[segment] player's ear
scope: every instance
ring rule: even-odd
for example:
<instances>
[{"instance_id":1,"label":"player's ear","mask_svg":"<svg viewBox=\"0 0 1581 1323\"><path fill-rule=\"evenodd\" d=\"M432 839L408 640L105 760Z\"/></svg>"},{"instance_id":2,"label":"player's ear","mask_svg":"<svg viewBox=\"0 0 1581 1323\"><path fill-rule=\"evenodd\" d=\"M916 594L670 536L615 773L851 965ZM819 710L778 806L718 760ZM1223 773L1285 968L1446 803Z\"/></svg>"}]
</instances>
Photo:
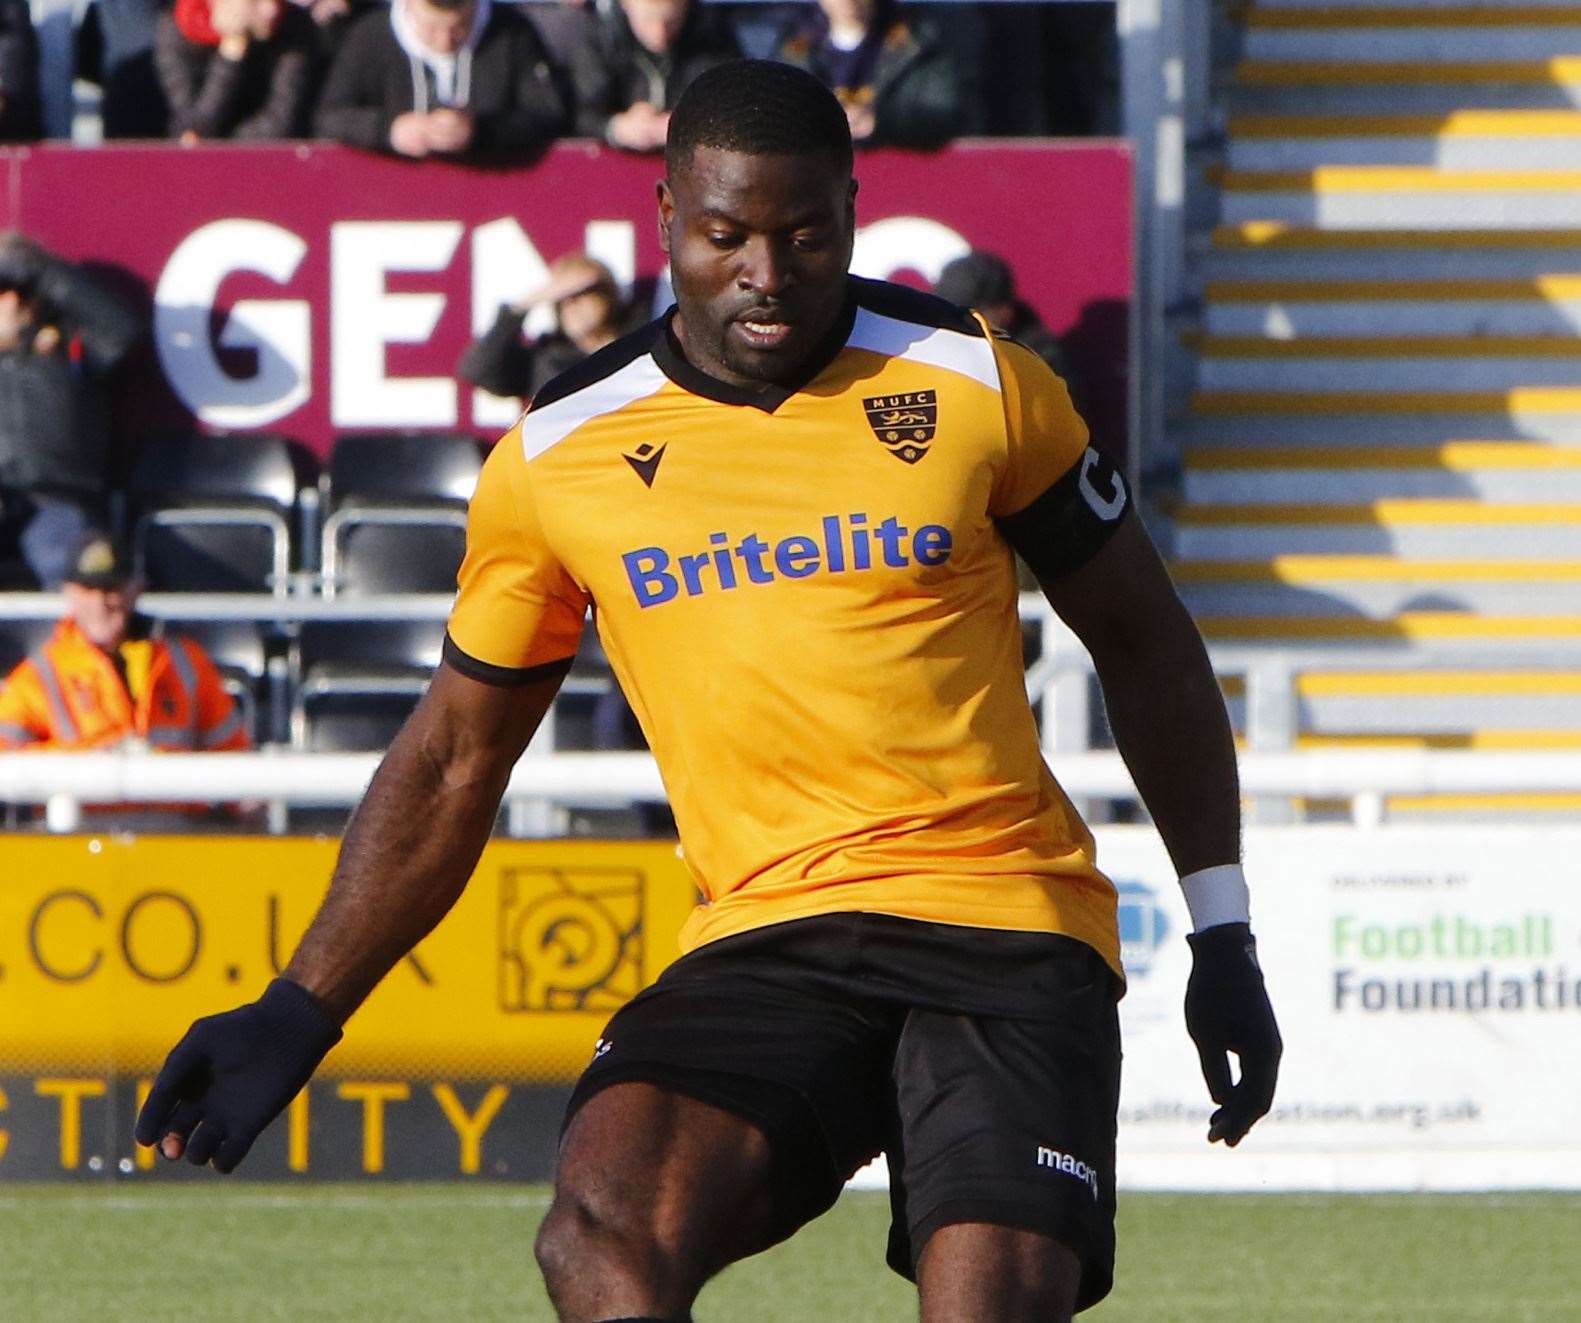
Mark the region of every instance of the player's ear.
<instances>
[{"instance_id":1,"label":"player's ear","mask_svg":"<svg viewBox=\"0 0 1581 1323\"><path fill-rule=\"evenodd\" d=\"M667 180L661 179L657 185L659 239L662 251L668 255L671 251L670 233L675 211L674 196Z\"/></svg>"}]
</instances>

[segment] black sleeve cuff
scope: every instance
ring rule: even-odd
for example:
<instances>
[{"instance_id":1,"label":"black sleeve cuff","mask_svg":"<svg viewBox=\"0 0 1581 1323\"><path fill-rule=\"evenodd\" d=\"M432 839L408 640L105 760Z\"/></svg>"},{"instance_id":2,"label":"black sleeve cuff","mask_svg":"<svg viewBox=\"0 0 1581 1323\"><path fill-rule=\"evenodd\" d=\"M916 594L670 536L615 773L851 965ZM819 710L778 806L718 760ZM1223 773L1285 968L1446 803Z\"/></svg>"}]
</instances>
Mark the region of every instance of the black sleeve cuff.
<instances>
[{"instance_id":1,"label":"black sleeve cuff","mask_svg":"<svg viewBox=\"0 0 1581 1323\"><path fill-rule=\"evenodd\" d=\"M516 687L543 680L561 680L570 671L575 655L550 662L523 668L501 667L473 658L458 647L447 632L442 645L442 659L444 664L475 681L500 687Z\"/></svg>"},{"instance_id":2,"label":"black sleeve cuff","mask_svg":"<svg viewBox=\"0 0 1581 1323\"><path fill-rule=\"evenodd\" d=\"M1103 548L1131 510L1131 500L1123 478L1111 460L1095 447L1089 446L1077 463L1024 509L1014 514L996 519L998 530L1027 563L1040 581L1052 580L1080 568Z\"/></svg>"}]
</instances>

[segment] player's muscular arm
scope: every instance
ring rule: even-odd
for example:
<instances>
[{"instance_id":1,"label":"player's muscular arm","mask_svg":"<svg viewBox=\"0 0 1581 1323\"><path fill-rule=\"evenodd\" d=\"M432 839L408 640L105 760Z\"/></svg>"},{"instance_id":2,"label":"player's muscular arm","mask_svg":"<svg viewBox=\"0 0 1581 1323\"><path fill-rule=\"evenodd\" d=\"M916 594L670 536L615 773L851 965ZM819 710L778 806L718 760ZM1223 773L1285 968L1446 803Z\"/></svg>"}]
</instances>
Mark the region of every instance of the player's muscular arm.
<instances>
[{"instance_id":1,"label":"player's muscular arm","mask_svg":"<svg viewBox=\"0 0 1581 1323\"><path fill-rule=\"evenodd\" d=\"M165 1155L230 1172L245 1156L258 1135L301 1089L340 1036L340 1026L395 962L433 928L459 896L482 850L512 767L553 699L560 676L511 687L493 686L467 677L447 664L441 667L422 701L385 756L348 831L328 894L283 977L273 981L257 1002L197 1021L167 1058L138 1117L135 1136L144 1146L158 1144Z\"/></svg>"},{"instance_id":2,"label":"player's muscular arm","mask_svg":"<svg viewBox=\"0 0 1581 1323\"><path fill-rule=\"evenodd\" d=\"M461 893L486 842L511 771L556 694L559 677L510 688L480 683L445 665L438 670L427 694L389 749L348 828L328 894L283 975L314 994L337 1019L344 1022L391 967L440 921Z\"/></svg>"},{"instance_id":3,"label":"player's muscular arm","mask_svg":"<svg viewBox=\"0 0 1581 1323\"><path fill-rule=\"evenodd\" d=\"M1074 571L1040 582L1046 598L1091 653L1103 690L1109 721L1120 751L1180 876L1240 859L1240 818L1238 780L1232 734L1222 698L1198 630L1182 603L1139 517L1130 512L1097 554Z\"/></svg>"},{"instance_id":4,"label":"player's muscular arm","mask_svg":"<svg viewBox=\"0 0 1581 1323\"><path fill-rule=\"evenodd\" d=\"M1235 1147L1272 1104L1283 1046L1263 982L1247 917L1246 887L1239 870L1240 830L1238 779L1230 724L1200 636L1181 602L1137 515L1125 514L1111 536L1089 560L1068 573L1039 580L1050 603L1088 648L1103 686L1110 724L1119 748L1179 872L1195 929L1188 937L1194 961L1185 999L1186 1024L1217 1110L1210 1117L1208 1138ZM1240 1079L1232 1079L1229 1056L1239 1059Z\"/></svg>"}]
</instances>

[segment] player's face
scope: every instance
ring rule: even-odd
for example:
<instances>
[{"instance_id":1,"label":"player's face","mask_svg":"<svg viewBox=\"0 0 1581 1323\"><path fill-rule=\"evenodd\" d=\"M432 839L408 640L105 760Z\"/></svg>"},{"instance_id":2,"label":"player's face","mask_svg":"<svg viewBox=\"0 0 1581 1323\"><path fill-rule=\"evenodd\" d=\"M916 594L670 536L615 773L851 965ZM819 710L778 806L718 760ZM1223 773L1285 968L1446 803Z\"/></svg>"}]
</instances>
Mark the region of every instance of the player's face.
<instances>
[{"instance_id":1,"label":"player's face","mask_svg":"<svg viewBox=\"0 0 1581 1323\"><path fill-rule=\"evenodd\" d=\"M674 329L688 358L696 367L725 382L740 385L792 382L841 315L853 242L855 182L824 155L760 155L699 146L682 169L659 186L661 240L670 258L678 311Z\"/></svg>"}]
</instances>

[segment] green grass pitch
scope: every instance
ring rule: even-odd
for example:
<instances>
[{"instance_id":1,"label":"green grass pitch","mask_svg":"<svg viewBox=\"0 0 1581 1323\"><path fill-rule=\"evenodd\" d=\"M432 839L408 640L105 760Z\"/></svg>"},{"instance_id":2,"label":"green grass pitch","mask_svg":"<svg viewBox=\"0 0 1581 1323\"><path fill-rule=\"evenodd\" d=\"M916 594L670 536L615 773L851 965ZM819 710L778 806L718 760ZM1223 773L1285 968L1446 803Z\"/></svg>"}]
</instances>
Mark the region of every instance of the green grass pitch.
<instances>
[{"instance_id":1,"label":"green grass pitch","mask_svg":"<svg viewBox=\"0 0 1581 1323\"><path fill-rule=\"evenodd\" d=\"M548 1198L540 1186L236 1186L216 1181L154 1187L0 1186L0 1313L10 1323L68 1323L135 1318L170 1320L551 1320L531 1257L531 1240ZM1581 1195L1523 1194L1475 1196L1127 1196L1122 1201L1117 1289L1086 1319L1146 1323L1319 1321L1581 1320ZM695 1314L700 1323L888 1322L915 1318L912 1290L880 1265L888 1210L884 1195L854 1193L791 1242L727 1272L704 1291Z\"/></svg>"}]
</instances>

